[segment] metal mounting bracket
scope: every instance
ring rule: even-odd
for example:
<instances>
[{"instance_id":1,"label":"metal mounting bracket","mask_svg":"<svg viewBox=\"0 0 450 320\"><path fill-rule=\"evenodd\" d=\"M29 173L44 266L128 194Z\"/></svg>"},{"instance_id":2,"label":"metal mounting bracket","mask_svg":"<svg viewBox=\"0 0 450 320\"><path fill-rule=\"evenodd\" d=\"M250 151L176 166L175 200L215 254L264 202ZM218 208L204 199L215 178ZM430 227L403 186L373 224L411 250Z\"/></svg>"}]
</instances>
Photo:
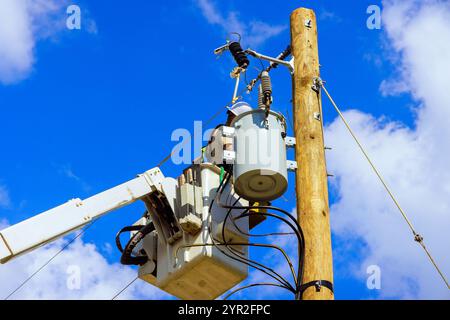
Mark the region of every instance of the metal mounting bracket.
<instances>
[{"instance_id":1,"label":"metal mounting bracket","mask_svg":"<svg viewBox=\"0 0 450 320\"><path fill-rule=\"evenodd\" d=\"M321 121L321 114L317 112L315 113L314 114L314 119L318 121Z\"/></svg>"},{"instance_id":2,"label":"metal mounting bracket","mask_svg":"<svg viewBox=\"0 0 450 320\"><path fill-rule=\"evenodd\" d=\"M320 77L316 77L313 79L313 83L312 88L315 92L320 93L320 89L321 89L324 83L324 82Z\"/></svg>"},{"instance_id":3,"label":"metal mounting bracket","mask_svg":"<svg viewBox=\"0 0 450 320\"><path fill-rule=\"evenodd\" d=\"M286 137L285 139L285 143L287 148L294 148L296 144L296 138L292 137Z\"/></svg>"},{"instance_id":4,"label":"metal mounting bracket","mask_svg":"<svg viewBox=\"0 0 450 320\"><path fill-rule=\"evenodd\" d=\"M296 161L293 161L287 160L286 165L287 163L287 170L290 171L295 172L297 170L298 166Z\"/></svg>"},{"instance_id":5,"label":"metal mounting bracket","mask_svg":"<svg viewBox=\"0 0 450 320\"><path fill-rule=\"evenodd\" d=\"M312 26L312 20L310 19L306 19L305 21L305 25L307 28L311 28Z\"/></svg>"},{"instance_id":6,"label":"metal mounting bracket","mask_svg":"<svg viewBox=\"0 0 450 320\"><path fill-rule=\"evenodd\" d=\"M274 63L285 66L289 69L290 73L293 74L295 69L294 68L294 58L289 61L282 60L272 57L261 54L251 49L246 49L245 52L250 55L259 59L265 60Z\"/></svg>"}]
</instances>

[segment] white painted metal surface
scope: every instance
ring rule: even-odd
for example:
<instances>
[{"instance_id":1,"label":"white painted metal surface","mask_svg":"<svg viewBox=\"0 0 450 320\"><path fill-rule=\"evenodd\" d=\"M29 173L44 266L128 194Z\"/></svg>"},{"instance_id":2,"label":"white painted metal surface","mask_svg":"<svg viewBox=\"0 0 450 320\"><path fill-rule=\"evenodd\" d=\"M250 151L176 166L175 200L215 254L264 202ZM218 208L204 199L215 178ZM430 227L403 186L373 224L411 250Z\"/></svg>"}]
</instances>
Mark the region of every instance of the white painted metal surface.
<instances>
[{"instance_id":1,"label":"white painted metal surface","mask_svg":"<svg viewBox=\"0 0 450 320\"><path fill-rule=\"evenodd\" d=\"M164 179L163 175L159 168L155 168L145 173L130 181L96 195L85 200L77 199L71 200L67 203L0 231L0 263L5 263L13 258L30 251L55 240L73 231L81 228L95 219L109 212L130 204L155 191L161 189L161 184Z\"/></svg>"},{"instance_id":2,"label":"white painted metal surface","mask_svg":"<svg viewBox=\"0 0 450 320\"><path fill-rule=\"evenodd\" d=\"M286 142L284 141L286 130L285 118L280 114L271 110L267 116L265 110L256 109L249 112L242 114L234 119L231 125L235 128L234 148L237 156L233 168L233 175L236 191L239 195L248 200L258 202L272 201L280 197L286 191L288 184L288 177L286 165Z\"/></svg>"},{"instance_id":3,"label":"white painted metal surface","mask_svg":"<svg viewBox=\"0 0 450 320\"><path fill-rule=\"evenodd\" d=\"M201 164L199 170L201 186L197 197L186 197L185 204L197 208L194 212L200 223L196 231L184 232L180 229L177 233L168 238L167 226L162 223L167 213L149 208L149 213L155 225L156 230L146 236L135 249L135 254L142 249L146 251L149 261L139 268L139 277L173 295L183 299L215 299L245 279L248 271L246 265L229 257L222 252L226 248L214 247L213 242L222 242L222 230L224 219L228 210L223 208L215 201L210 212L209 207L215 196L220 183L220 168L212 164ZM151 196L164 196L176 218L180 218L182 202L178 201L179 188L177 180L165 177L157 167L136 178L85 200L76 199L5 229L0 232L0 262L5 263L12 259L35 249L84 226L102 215L142 199L148 205ZM230 219L225 226L225 237L232 247L244 257L248 257L247 237L237 230ZM236 201L238 196L234 192L231 182L223 192L222 202L248 207L248 202L244 200ZM244 233L248 233L249 223L247 217L234 222ZM142 225L149 222L145 216L136 223Z\"/></svg>"},{"instance_id":4,"label":"white painted metal surface","mask_svg":"<svg viewBox=\"0 0 450 320\"><path fill-rule=\"evenodd\" d=\"M220 207L215 200L210 214L209 207L216 195L216 191L220 183L220 170L217 166L210 164L201 164L202 202L202 226L200 231L195 235L184 232L183 237L173 244L168 245L159 239L157 247L156 272L154 263L150 262L139 268L139 277L144 280L179 298L187 300L200 299L215 299L245 279L248 273L248 266L225 255L221 251L230 252L224 247L214 247L213 238L217 242L222 241L222 230L223 222L228 210ZM236 230L229 218L225 228L225 236L229 243L246 243L248 238ZM234 204L238 197L234 192L229 184L223 193L222 203L228 198L228 204ZM150 238L145 238L143 247L148 254L152 255L154 243ZM248 218L236 220L237 225L244 233L248 233ZM248 258L248 248L244 245L229 245L244 256ZM241 200L234 205L239 206L248 206L248 201Z\"/></svg>"}]
</instances>

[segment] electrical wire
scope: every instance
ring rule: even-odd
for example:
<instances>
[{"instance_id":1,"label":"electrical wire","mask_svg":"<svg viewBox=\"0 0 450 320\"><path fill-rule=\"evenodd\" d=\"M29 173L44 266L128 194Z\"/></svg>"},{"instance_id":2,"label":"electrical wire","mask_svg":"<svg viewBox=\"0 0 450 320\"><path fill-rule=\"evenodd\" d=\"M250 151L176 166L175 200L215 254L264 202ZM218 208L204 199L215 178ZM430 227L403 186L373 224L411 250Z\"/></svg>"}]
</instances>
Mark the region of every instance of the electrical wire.
<instances>
[{"instance_id":1,"label":"electrical wire","mask_svg":"<svg viewBox=\"0 0 450 320\"><path fill-rule=\"evenodd\" d=\"M405 211L403 210L395 196L385 181L385 180L369 156L367 152L350 126L348 122L330 94L323 83L320 85L346 127L348 131L356 143L381 183L386 191L401 214L403 218L409 227L414 236L414 240L419 243L425 252L429 259L432 264L446 285L449 290L450 288L449 283L433 257L430 252L427 248L424 243L423 238L416 230L407 215Z\"/></svg>"},{"instance_id":2,"label":"electrical wire","mask_svg":"<svg viewBox=\"0 0 450 320\"><path fill-rule=\"evenodd\" d=\"M257 243L240 242L236 242L220 243L220 241L214 238L215 244L211 243L212 244L201 244L183 245L177 248L177 249L174 255L178 257L179 253L179 251L187 248L200 247L223 246L246 246L251 247L270 248L275 249L281 252L286 260L289 261L289 265L292 269L293 268L293 264L291 263L289 258L287 254L283 249L279 247L274 245ZM296 278L295 274L293 274L295 283L297 281ZM239 251L230 247L230 249L235 250L235 252L239 252ZM249 260L241 256L238 257L247 260ZM287 288L284 285L283 288Z\"/></svg>"},{"instance_id":3,"label":"electrical wire","mask_svg":"<svg viewBox=\"0 0 450 320\"><path fill-rule=\"evenodd\" d=\"M275 245L263 244L246 244L249 246L258 247L262 247L275 249L282 253L291 270L294 281L294 282L297 286L297 279L293 265L289 257L284 250L280 247ZM228 249L232 251L235 251L233 247L229 247L229 246L236 245L235 243L231 243L225 240L225 227L229 217L232 209L230 209L227 213L222 226L222 236L224 243L223 243L226 247ZM260 266L266 268L275 274L280 275L273 270L274 269L268 267L261 264L257 264ZM254 263L256 264L258 263L254 261L241 256L238 258L245 259Z\"/></svg>"},{"instance_id":4,"label":"electrical wire","mask_svg":"<svg viewBox=\"0 0 450 320\"><path fill-rule=\"evenodd\" d=\"M268 283L254 283L256 284L252 284L241 287L234 290L228 293L223 299L223 300L227 300L233 295L243 290L254 287L260 286L264 286L281 287L281 288L283 287L278 284Z\"/></svg>"},{"instance_id":5,"label":"electrical wire","mask_svg":"<svg viewBox=\"0 0 450 320\"><path fill-rule=\"evenodd\" d=\"M220 249L219 245L224 245L217 242L212 235L211 229L211 225L212 221L210 221L208 228L208 232L212 243L217 250L229 258L234 260L245 264L259 271L260 271L279 282L283 285L283 287L292 292L295 293L295 289L289 284L289 282L280 275L276 273L272 274L268 271L266 267L258 263L248 259L240 259L239 257L233 256L226 252ZM217 191L216 196L211 202L209 210L211 214L211 209L214 202L218 196L221 189L224 184L224 182L229 180L230 174L228 171L226 179L222 180L219 186Z\"/></svg>"},{"instance_id":6,"label":"electrical wire","mask_svg":"<svg viewBox=\"0 0 450 320\"><path fill-rule=\"evenodd\" d=\"M289 232L277 232L262 234L251 234L243 231L237 224L235 220L236 220L232 213L231 212L230 219L232 222L234 227L243 235L244 235L248 237L261 237L282 236L286 236L295 235L295 233ZM227 197L225 202L229 205L229 200L230 196L234 198L235 192L233 188L233 192L228 193ZM246 209L247 212L250 209Z\"/></svg>"},{"instance_id":7,"label":"electrical wire","mask_svg":"<svg viewBox=\"0 0 450 320\"><path fill-rule=\"evenodd\" d=\"M276 215L268 213L244 213L245 214L241 214L241 218L252 215L257 214L274 217L281 220L289 225L296 233L298 237L299 243L299 263L298 276L296 277L294 272L293 272L296 285L296 291L295 289L296 298L299 297L299 289L303 276L304 247L304 240L303 233L298 231L295 226L285 219ZM300 231L301 228L295 218L289 213L279 208L274 207L270 206L259 206L245 207L227 206L220 203L220 198L223 191L224 187L219 186L216 196L218 200L218 205L224 208L228 208L229 210L223 224L222 229L222 237L225 241L224 233L224 229L225 225L230 213L234 209L246 209L246 212L252 209L264 208L265 209L275 209L289 216L295 223ZM227 184L231 175L230 172L227 172L227 177L226 182ZM290 266L293 266L289 259L287 256L287 261ZM296 280L300 278L300 281ZM282 249L278 247L278 249ZM293 268L290 269L293 270Z\"/></svg>"},{"instance_id":8,"label":"electrical wire","mask_svg":"<svg viewBox=\"0 0 450 320\"><path fill-rule=\"evenodd\" d=\"M219 246L224 246L225 244L218 243L212 236L211 233L211 229L209 228L208 230L212 244L211 245L213 246L220 252L231 259L237 261L255 269L262 272L263 273L274 279L278 282L286 289L292 292L293 293L295 293L295 289L291 286L287 280L283 279L283 277L279 275L274 275L267 271L267 267L265 267L266 269L259 267L258 264L252 262L251 260L247 259L240 259L233 256L222 250ZM204 245L207 246L211 246L209 245Z\"/></svg>"},{"instance_id":9,"label":"electrical wire","mask_svg":"<svg viewBox=\"0 0 450 320\"><path fill-rule=\"evenodd\" d=\"M81 231L71 240L65 245L55 254L40 267L17 287L6 297L5 296L4 300L7 300L22 288L27 283L41 271L51 262L67 248L76 240L84 234L97 220L94 221L88 225Z\"/></svg>"},{"instance_id":10,"label":"electrical wire","mask_svg":"<svg viewBox=\"0 0 450 320\"><path fill-rule=\"evenodd\" d=\"M296 233L297 237L299 237L298 253L299 255L299 264L297 278L297 288L298 286L299 288L303 281L303 277L304 269L303 267L304 263L304 255L305 249L303 233L298 234ZM276 218L279 219L285 223L290 227L293 229L295 229L294 225L293 225L287 220L277 215L270 213L259 212L261 213L248 212L250 213L241 214L238 218L243 218L248 217L252 215L263 215Z\"/></svg>"},{"instance_id":11,"label":"electrical wire","mask_svg":"<svg viewBox=\"0 0 450 320\"><path fill-rule=\"evenodd\" d=\"M255 269L260 271L274 279L284 285L284 287L294 293L295 293L295 290L289 282L288 280L272 269L255 261L241 256L231 251L233 251L230 243L221 243L212 236L211 228L209 227L208 231L212 242L215 247L222 253L228 257L234 260L245 264ZM233 255L230 254L220 249L218 246L222 246L221 245L226 247Z\"/></svg>"},{"instance_id":12,"label":"electrical wire","mask_svg":"<svg viewBox=\"0 0 450 320\"><path fill-rule=\"evenodd\" d=\"M114 300L119 296L133 284L138 278L139 277L136 277L130 282L115 295L111 300Z\"/></svg>"},{"instance_id":13,"label":"electrical wire","mask_svg":"<svg viewBox=\"0 0 450 320\"><path fill-rule=\"evenodd\" d=\"M296 232L298 239L298 247L299 263L298 274L297 278L299 279L297 285L296 299L300 299L299 287L300 287L303 281L303 277L304 269L303 270L304 262L304 255L305 249L304 236L301 227L296 219L288 212L282 209L276 207L270 206L255 206L243 207L227 206L220 203L220 195L219 198L219 206L230 209L249 209L247 210L256 209L269 209L278 211L286 215L293 221L297 228L297 229L290 223L286 220L280 217L273 214L267 213L257 213L267 216L271 216L279 219L286 223ZM249 216L252 214L247 213L245 214L241 214L242 217ZM218 194L215 195L217 199L219 193L224 191L219 189ZM227 180L231 176L231 172L227 172L228 175ZM225 227L225 221L223 225Z\"/></svg>"},{"instance_id":14,"label":"electrical wire","mask_svg":"<svg viewBox=\"0 0 450 320\"><path fill-rule=\"evenodd\" d=\"M231 214L230 216L230 220L232 221L234 227L243 235L250 237L262 237L281 236L286 236L295 235L295 233L293 232L278 232L262 234L253 234L242 231L240 227L237 225L235 220L238 220L237 217L236 217Z\"/></svg>"},{"instance_id":15,"label":"electrical wire","mask_svg":"<svg viewBox=\"0 0 450 320\"><path fill-rule=\"evenodd\" d=\"M283 254L284 258L288 264L289 267L291 271L292 275L296 288L296 289L292 291L295 295L296 294L298 289L299 283L295 274L295 270L293 265L289 257L283 249L278 246L272 245L264 245L258 244L260 245L250 245L253 246L257 246L275 249L279 251ZM273 269L269 268L266 266L264 267L273 272ZM232 245L232 243L227 243L228 245ZM233 247L228 248L231 249L233 252ZM276 275L280 276L279 274ZM284 276L283 279L285 279Z\"/></svg>"},{"instance_id":16,"label":"electrical wire","mask_svg":"<svg viewBox=\"0 0 450 320\"><path fill-rule=\"evenodd\" d=\"M192 247L196 247L213 246L223 254L232 259L245 264L258 270L264 273L278 281L282 284L284 288L294 293L296 290L291 286L287 280L283 278L280 274L276 273L274 270L255 261L247 259L239 255L235 254L235 257L220 249L219 246L226 246L237 245L253 247L263 247L276 249L282 253L287 260L291 267L292 264L284 250L279 247L271 245L264 244L242 243L222 243L213 237L212 236L211 227L211 223L208 227L209 234L212 244L200 244L183 246L178 249ZM227 176L221 183L218 188L220 191L225 182L229 181L230 176L228 171ZM216 196L212 201L210 205L210 210L217 196L217 193ZM177 250L175 255L178 255L179 250ZM228 249L234 250L231 246ZM270 274L271 271L274 274ZM241 253L237 251L239 254ZM294 277L295 280L295 274Z\"/></svg>"},{"instance_id":17,"label":"electrical wire","mask_svg":"<svg viewBox=\"0 0 450 320\"><path fill-rule=\"evenodd\" d=\"M297 286L297 277L296 277L292 262L291 261L288 256L283 249L277 246L270 245L266 245L266 247L267 247L279 250L284 256L291 270L294 281ZM225 227L229 217L231 216L231 211L234 209L229 209L224 219L224 221L222 227L222 237L225 242L226 246L227 242L225 238ZM242 218L244 218L247 213L248 213L250 209L246 209L236 220ZM237 225L235 221L233 221L234 226L235 226L238 231L244 234ZM252 215L256 215L258 214L252 213L250 213L249 216ZM260 214L265 215L265 213L257 213ZM272 271L273 273L273 269L269 269ZM232 249L232 247L229 248ZM241 207L236 207L239 208Z\"/></svg>"}]
</instances>

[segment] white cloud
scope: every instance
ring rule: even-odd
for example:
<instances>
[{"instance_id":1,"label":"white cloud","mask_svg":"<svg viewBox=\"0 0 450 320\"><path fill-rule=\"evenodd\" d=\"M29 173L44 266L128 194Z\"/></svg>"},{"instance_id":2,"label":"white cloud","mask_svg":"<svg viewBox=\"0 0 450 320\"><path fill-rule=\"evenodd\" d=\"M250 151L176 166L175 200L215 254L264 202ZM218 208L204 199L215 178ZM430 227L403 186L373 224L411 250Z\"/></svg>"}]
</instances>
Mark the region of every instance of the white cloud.
<instances>
[{"instance_id":1,"label":"white cloud","mask_svg":"<svg viewBox=\"0 0 450 320\"><path fill-rule=\"evenodd\" d=\"M63 175L63 176L76 182L82 187L83 191L87 192L91 190L92 188L88 183L74 172L71 165L69 164L59 165L55 164L54 166L57 167L59 174Z\"/></svg>"},{"instance_id":2,"label":"white cloud","mask_svg":"<svg viewBox=\"0 0 450 320\"><path fill-rule=\"evenodd\" d=\"M25 2L13 0L5 0L0 3L0 81L4 83L9 83L18 80L28 73L32 65L34 59L33 54L34 41Z\"/></svg>"},{"instance_id":3,"label":"white cloud","mask_svg":"<svg viewBox=\"0 0 450 320\"><path fill-rule=\"evenodd\" d=\"M220 12L211 0L196 0L197 3L207 21L211 24L220 26L226 33L236 32L242 35L242 42L246 45L253 47L257 47L259 46L269 39L278 35L288 27L281 25L270 25L264 22L255 20L248 22L243 22L239 12L233 11L224 14Z\"/></svg>"},{"instance_id":4,"label":"white cloud","mask_svg":"<svg viewBox=\"0 0 450 320\"><path fill-rule=\"evenodd\" d=\"M33 53L37 36L36 33L40 30L41 26L49 24L47 20L50 14L55 10L56 6L54 1L44 1L12 0L2 0L0 3L0 82L5 84L12 83L21 80L27 76L32 68L35 58Z\"/></svg>"},{"instance_id":5,"label":"white cloud","mask_svg":"<svg viewBox=\"0 0 450 320\"><path fill-rule=\"evenodd\" d=\"M320 11L319 16L319 20L324 21L332 21L336 23L338 23L342 22L342 18L338 16L335 12L329 11L323 8Z\"/></svg>"},{"instance_id":6,"label":"white cloud","mask_svg":"<svg viewBox=\"0 0 450 320\"><path fill-rule=\"evenodd\" d=\"M346 112L347 117L390 185L398 196L401 203L447 276L450 276L450 258L448 254L450 239L450 178L448 167L450 161L450 92L447 79L450 68L450 3L441 1L384 1L384 12L383 21L391 47L398 56L400 76L386 81L381 88L382 93L388 93L386 83L394 83L394 93L409 92L418 103L415 128L411 128L355 111ZM364 258L348 269L356 268L357 275L365 282L367 265L380 265L382 272L382 287L379 297L396 298L450 298L449 292L421 249L414 241L411 233L341 123L338 119L326 128L327 144L334 147L334 151L328 154L329 171L337 175L333 187L338 195L338 200L332 208L332 224L334 233L341 239L348 241L363 240L366 244Z\"/></svg>"},{"instance_id":7,"label":"white cloud","mask_svg":"<svg viewBox=\"0 0 450 320\"><path fill-rule=\"evenodd\" d=\"M10 204L11 203L8 190L5 186L0 185L0 207L8 207Z\"/></svg>"},{"instance_id":8,"label":"white cloud","mask_svg":"<svg viewBox=\"0 0 450 320\"><path fill-rule=\"evenodd\" d=\"M123 266L118 263L110 264L101 254L94 244L86 243L78 239L57 257L9 299L95 299L107 300L111 299L123 288L136 277L137 271L130 267ZM0 297L5 298L26 279L61 249L68 240L59 240L54 243L29 254L20 257L4 265L0 265ZM116 299L163 299L170 297L166 294L141 280L138 280ZM80 274L80 288L71 289L72 278L76 274ZM7 226L4 221L0 226L0 230Z\"/></svg>"},{"instance_id":9,"label":"white cloud","mask_svg":"<svg viewBox=\"0 0 450 320\"><path fill-rule=\"evenodd\" d=\"M26 78L32 72L34 63L36 62L35 50L36 44L39 40L54 36L64 29L67 16L65 9L68 4L68 0L0 0L0 84L13 84ZM84 24L88 33L97 33L97 28L95 22L90 18L87 10L84 10Z\"/></svg>"}]
</instances>

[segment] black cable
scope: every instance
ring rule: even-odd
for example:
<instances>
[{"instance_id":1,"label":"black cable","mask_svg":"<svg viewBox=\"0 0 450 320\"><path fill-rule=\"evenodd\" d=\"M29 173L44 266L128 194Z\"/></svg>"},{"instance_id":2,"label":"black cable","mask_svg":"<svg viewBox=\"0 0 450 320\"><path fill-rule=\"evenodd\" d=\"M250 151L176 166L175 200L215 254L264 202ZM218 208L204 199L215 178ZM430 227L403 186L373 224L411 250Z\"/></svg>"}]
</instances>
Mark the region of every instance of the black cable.
<instances>
[{"instance_id":1,"label":"black cable","mask_svg":"<svg viewBox=\"0 0 450 320\"><path fill-rule=\"evenodd\" d=\"M26 279L14 290L3 300L7 300L18 291L28 282L41 271L52 261L67 248L77 239L83 235L97 220L94 220L82 230L73 238L60 250L48 260L32 274Z\"/></svg>"},{"instance_id":2,"label":"black cable","mask_svg":"<svg viewBox=\"0 0 450 320\"><path fill-rule=\"evenodd\" d=\"M120 261L122 265L139 265L139 266L143 265L148 261L148 257L145 253L138 256L133 256L133 251L136 247L143 239L146 236L150 233L155 230L155 225L151 222L144 226L136 226L126 227L121 230L116 237L116 244L118 241L118 248L122 253ZM123 250L119 238L122 230L129 231L137 231L129 241Z\"/></svg>"},{"instance_id":3,"label":"black cable","mask_svg":"<svg viewBox=\"0 0 450 320\"><path fill-rule=\"evenodd\" d=\"M119 296L133 284L138 278L139 277L136 277L130 282L115 295L111 300L114 300Z\"/></svg>"},{"instance_id":4,"label":"black cable","mask_svg":"<svg viewBox=\"0 0 450 320\"><path fill-rule=\"evenodd\" d=\"M225 243L227 249L229 249L229 250L233 248L228 247L227 244L228 243L226 239L225 238L225 227L229 217L231 215L231 211L234 209L229 209L224 219L224 221L222 225L222 238ZM273 269L266 266L260 264L252 260L248 259L248 260L253 262L254 263L266 268L275 274L279 275ZM287 263L288 263L290 267L292 264L290 260L291 259L287 259ZM298 286L296 279L295 274L293 274L293 277L296 284ZM238 198L235 203L236 204L240 199L241 198ZM280 248L278 248L281 252L285 251ZM220 198L221 194L220 194L218 202L220 203ZM286 281L288 281L283 278L285 277L280 277ZM239 209L241 207L235 207ZM243 257L242 257L240 258L247 259ZM223 191L222 189L221 193ZM248 211L248 210L249 209L245 210Z\"/></svg>"},{"instance_id":5,"label":"black cable","mask_svg":"<svg viewBox=\"0 0 450 320\"><path fill-rule=\"evenodd\" d=\"M241 206L239 207L235 206L231 206L225 205L220 202L220 196L218 199L218 205L223 208L228 209L249 209L247 210L262 209L273 210L278 211L286 215L293 221L297 228L297 229L293 228L293 230L297 230L300 232L296 233L298 237L304 239L302 229L297 220L294 216L285 210L277 207L271 206ZM299 241L303 241L301 240L299 239ZM230 174L229 171L228 174Z\"/></svg>"},{"instance_id":6,"label":"black cable","mask_svg":"<svg viewBox=\"0 0 450 320\"><path fill-rule=\"evenodd\" d=\"M280 236L286 236L295 235L295 233L294 232L286 233L278 232L262 234L253 234L242 231L240 227L237 225L235 221L236 219L237 218L232 215L231 214L230 219L232 222L234 227L242 234L249 237L261 237ZM249 211L250 210L246 209L245 213Z\"/></svg>"},{"instance_id":7,"label":"black cable","mask_svg":"<svg viewBox=\"0 0 450 320\"><path fill-rule=\"evenodd\" d=\"M267 274L276 280L287 285L291 290L289 291L295 291L292 293L296 293L296 290L294 290L289 282L282 276L272 269L268 267L250 259L245 258L234 253L237 257L245 260L249 263L252 263L257 265L268 270L274 274L274 275L269 274L266 272L263 273ZM218 189L215 199L219 202L220 207L220 199L223 191L227 184L228 184L231 177L230 169L227 173L226 179L224 179ZM240 209L242 208L233 206L227 211L227 216L224 221L222 231L222 237L226 242L224 235L224 227L228 217L230 213L233 208ZM232 253L229 246L225 242L225 245L230 252ZM280 248L276 248L282 251L280 252L285 252ZM253 267L261 271L261 269L259 269L254 266ZM287 259L289 265L290 261L291 260ZM237 258L229 257L235 260ZM296 288L298 285L296 282ZM238 202L236 200L235 204ZM224 251L218 249L222 252ZM295 280L295 275L294 278Z\"/></svg>"},{"instance_id":8,"label":"black cable","mask_svg":"<svg viewBox=\"0 0 450 320\"><path fill-rule=\"evenodd\" d=\"M288 216L295 224L297 228L298 229L294 228L291 224L291 228L295 231L299 231L296 234L299 240L299 243L301 243L302 250L304 253L304 236L301 228L296 219L288 212L280 208L271 206L257 206L239 207L222 205L219 201L219 206L222 206L223 208L236 209L246 209L250 210L255 209L266 209L275 210L280 212ZM263 214L261 215L266 215L274 217L279 217L272 214L256 213L253 215ZM283 219L283 221L289 224L286 220Z\"/></svg>"},{"instance_id":9,"label":"black cable","mask_svg":"<svg viewBox=\"0 0 450 320\"><path fill-rule=\"evenodd\" d=\"M208 232L213 246L223 254L233 260L237 261L253 268L257 270L262 272L275 280L280 283L288 290L295 293L295 289L290 285L288 281L274 271L269 268L249 259L242 258L238 256L233 256L219 248L219 245L227 245L217 241L212 235L211 226L208 226ZM263 268L269 269L269 271L262 269ZM274 274L269 273L273 272Z\"/></svg>"},{"instance_id":10,"label":"black cable","mask_svg":"<svg viewBox=\"0 0 450 320\"><path fill-rule=\"evenodd\" d=\"M297 278L298 280L296 294L296 299L300 299L299 289L303 281L304 267L304 255L305 249L304 236L301 228L296 219L288 212L280 208L275 207L271 206L256 206L240 207L230 206L224 205L220 203L220 196L218 199L218 205L224 208L233 209L266 209L275 210L280 212L288 216L294 223L297 227L297 229L290 223L286 220L276 215L268 213L253 213L256 214L260 214L277 218L283 221L289 225L296 233L298 240L299 245L298 246L299 264ZM251 214L247 213L244 215L240 215L243 217L253 215ZM227 180L229 180L230 172L227 172ZM219 190L220 193L224 190Z\"/></svg>"},{"instance_id":11,"label":"black cable","mask_svg":"<svg viewBox=\"0 0 450 320\"><path fill-rule=\"evenodd\" d=\"M259 263L252 263L251 260L247 261L234 257L226 252L220 249L216 242L216 241L212 235L211 229L211 225L209 225L208 228L209 235L213 245L216 249L229 258L244 264L264 273L282 284L284 278L285 283L284 287L295 294L295 290L289 283L286 279L279 275L280 279L277 278L277 275L273 275L257 266ZM210 215L211 213L212 206L220 191L224 186L224 184L229 182L230 177L230 173L227 169L227 174L226 178L222 180L219 186L217 191L216 196L211 202L209 209Z\"/></svg>"},{"instance_id":12,"label":"black cable","mask_svg":"<svg viewBox=\"0 0 450 320\"><path fill-rule=\"evenodd\" d=\"M298 250L299 256L299 265L297 277L297 290L301 283L302 285L304 268L303 269L304 261L304 252L305 248L303 239L303 235L301 231L297 235L299 242ZM260 212L261 213L248 212L237 217L238 219L241 218L249 217L252 215L259 215L257 214L273 217L278 219L284 222L290 226L294 231L296 227L292 224L286 219L274 214L270 213L266 213Z\"/></svg>"},{"instance_id":13,"label":"black cable","mask_svg":"<svg viewBox=\"0 0 450 320\"><path fill-rule=\"evenodd\" d=\"M254 287L261 286L266 286L281 287L281 288L283 287L277 284L267 283L254 283L256 284L252 284L241 287L236 289L232 291L226 296L225 296L223 300L227 300L233 295L243 290Z\"/></svg>"},{"instance_id":14,"label":"black cable","mask_svg":"<svg viewBox=\"0 0 450 320\"><path fill-rule=\"evenodd\" d=\"M242 214L235 219L238 219L248 217L252 215L256 215L260 214L261 215L273 217L283 221L284 222L289 225L289 227L296 231L296 234L299 242L298 249L299 260L298 264L298 266L299 264L297 277L298 281L297 289L300 287L303 282L304 266L304 259L305 247L304 236L301 228L297 230L295 228L293 224L292 224L287 220L277 215L271 213L267 213L261 212L260 213L248 212L249 213Z\"/></svg>"},{"instance_id":15,"label":"black cable","mask_svg":"<svg viewBox=\"0 0 450 320\"><path fill-rule=\"evenodd\" d=\"M123 248L120 239L121 234L125 232L129 232L142 230L141 229L145 226L140 225L136 225L134 226L128 226L123 228L116 234L115 241L117 247L120 252L123 253Z\"/></svg>"},{"instance_id":16,"label":"black cable","mask_svg":"<svg viewBox=\"0 0 450 320\"><path fill-rule=\"evenodd\" d=\"M257 266L256 266L249 262L232 256L226 252L220 249L219 246L224 244L219 243L218 245L215 240L211 235L211 230L209 227L208 230L212 244L216 249L226 256L233 260L237 261L255 269L267 275L275 280L280 283L282 287L291 292L295 294L296 294L296 290L290 285L285 285L282 280L279 279L265 270Z\"/></svg>"}]
</instances>

